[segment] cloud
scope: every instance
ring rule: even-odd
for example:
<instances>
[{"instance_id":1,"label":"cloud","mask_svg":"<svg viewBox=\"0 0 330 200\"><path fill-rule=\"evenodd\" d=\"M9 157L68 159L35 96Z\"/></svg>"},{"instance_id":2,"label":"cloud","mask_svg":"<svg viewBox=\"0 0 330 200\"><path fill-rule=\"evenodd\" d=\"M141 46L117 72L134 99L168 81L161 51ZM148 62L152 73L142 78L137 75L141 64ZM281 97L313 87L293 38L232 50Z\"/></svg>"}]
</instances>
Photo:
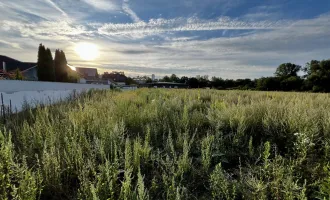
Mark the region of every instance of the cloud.
<instances>
[{"instance_id":1,"label":"cloud","mask_svg":"<svg viewBox=\"0 0 330 200\"><path fill-rule=\"evenodd\" d=\"M0 40L0 43L10 46L13 48L18 49L22 49L18 43L14 43L2 40Z\"/></svg>"},{"instance_id":2,"label":"cloud","mask_svg":"<svg viewBox=\"0 0 330 200\"><path fill-rule=\"evenodd\" d=\"M93 7L99 10L108 11L118 10L118 5L113 1L115 0L83 0L84 2Z\"/></svg>"},{"instance_id":3,"label":"cloud","mask_svg":"<svg viewBox=\"0 0 330 200\"><path fill-rule=\"evenodd\" d=\"M17 0L3 0L4 3L0 4L0 20L13 20L22 22L22 21L26 22L35 21L50 20L66 18L68 17L65 11L62 9L56 4L55 4L53 0L36 0L32 3L31 1L21 1L17 2Z\"/></svg>"},{"instance_id":4,"label":"cloud","mask_svg":"<svg viewBox=\"0 0 330 200\"><path fill-rule=\"evenodd\" d=\"M264 21L250 22L234 19L227 17L222 17L216 20L203 20L196 17L191 17L189 18L183 18L165 19L161 18L155 19L150 19L149 22L141 22L120 24L110 23L103 24L98 28L98 32L103 35L114 36L125 36L134 38L134 37L138 38L147 36L148 35L154 35L166 32L200 31L223 30L239 30L262 29L275 29L282 28L289 25L291 21Z\"/></svg>"},{"instance_id":5,"label":"cloud","mask_svg":"<svg viewBox=\"0 0 330 200\"><path fill-rule=\"evenodd\" d=\"M46 2L47 2L52 6L58 11L62 13L63 16L67 17L67 16L66 12L65 12L57 5L51 0L46 0Z\"/></svg>"},{"instance_id":6,"label":"cloud","mask_svg":"<svg viewBox=\"0 0 330 200\"><path fill-rule=\"evenodd\" d=\"M185 75L191 76L207 74L211 76L220 76L224 78L255 78L263 76L271 76L279 64L286 62L292 62L303 65L312 59L325 59L330 56L326 54L330 51L330 15L325 15L312 19L302 20L298 20L285 27L282 27L265 31L258 31L240 35L231 38L225 37L214 38L203 40L199 40L176 36L169 34L167 39L161 43L153 43L142 46L139 44L129 44L111 43L103 45L112 48L104 54L113 56L107 59L101 60L99 64L105 68L110 69L121 69L134 74L149 74L153 73L162 76L167 74L175 73L180 76Z\"/></svg>"},{"instance_id":7,"label":"cloud","mask_svg":"<svg viewBox=\"0 0 330 200\"><path fill-rule=\"evenodd\" d=\"M125 12L130 16L133 21L133 22L137 23L142 21L141 20L134 11L130 8L129 4L129 0L123 0L122 8L124 12Z\"/></svg>"},{"instance_id":8,"label":"cloud","mask_svg":"<svg viewBox=\"0 0 330 200\"><path fill-rule=\"evenodd\" d=\"M65 21L44 21L37 23L25 23L14 21L2 21L1 24L2 30L7 32L18 33L23 37L30 38L34 38L38 40L70 40L75 38L73 37L81 37L85 36L93 33L87 30L86 31L86 27L79 25L73 25L69 22Z\"/></svg>"},{"instance_id":9,"label":"cloud","mask_svg":"<svg viewBox=\"0 0 330 200\"><path fill-rule=\"evenodd\" d=\"M150 50L117 50L117 52L124 54L141 54L152 53L152 51Z\"/></svg>"}]
</instances>

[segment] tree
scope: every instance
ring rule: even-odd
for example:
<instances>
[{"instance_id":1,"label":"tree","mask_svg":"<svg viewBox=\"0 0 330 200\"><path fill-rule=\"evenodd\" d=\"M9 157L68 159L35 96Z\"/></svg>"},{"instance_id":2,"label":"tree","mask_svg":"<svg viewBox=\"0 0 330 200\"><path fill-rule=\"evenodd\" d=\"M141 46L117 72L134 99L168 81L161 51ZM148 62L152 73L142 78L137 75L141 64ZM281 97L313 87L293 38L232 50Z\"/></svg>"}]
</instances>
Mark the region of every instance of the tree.
<instances>
[{"instance_id":1,"label":"tree","mask_svg":"<svg viewBox=\"0 0 330 200\"><path fill-rule=\"evenodd\" d=\"M256 85L258 86L256 86L258 90L267 91L274 91L282 89L278 86L280 86L280 82L279 78L275 77L263 77L259 79L258 78Z\"/></svg>"},{"instance_id":2,"label":"tree","mask_svg":"<svg viewBox=\"0 0 330 200\"><path fill-rule=\"evenodd\" d=\"M57 49L55 52L55 61L54 59L55 67L55 73L56 81L61 82L68 82L69 79L68 74L68 70L66 57L64 52Z\"/></svg>"},{"instance_id":3,"label":"tree","mask_svg":"<svg viewBox=\"0 0 330 200\"><path fill-rule=\"evenodd\" d=\"M288 78L292 76L297 76L297 73L301 70L301 66L295 64L289 63L282 63L277 69L275 73L275 76L283 79Z\"/></svg>"},{"instance_id":4,"label":"tree","mask_svg":"<svg viewBox=\"0 0 330 200\"><path fill-rule=\"evenodd\" d=\"M39 47L38 53L37 70L38 79L41 81L55 81L54 63L50 49L46 49L44 45L40 44Z\"/></svg>"},{"instance_id":5,"label":"tree","mask_svg":"<svg viewBox=\"0 0 330 200\"><path fill-rule=\"evenodd\" d=\"M46 61L45 65L46 67L46 71L47 81L55 81L55 76L54 61L52 55L52 54L49 48L47 48L46 51Z\"/></svg>"},{"instance_id":6,"label":"tree","mask_svg":"<svg viewBox=\"0 0 330 200\"><path fill-rule=\"evenodd\" d=\"M173 82L178 83L180 79L174 74L172 74L170 78L170 81Z\"/></svg>"},{"instance_id":7,"label":"tree","mask_svg":"<svg viewBox=\"0 0 330 200\"><path fill-rule=\"evenodd\" d=\"M198 76L197 81L198 79L199 85L198 83L199 87L200 88L204 88L209 86L209 80L207 75L203 75L205 76Z\"/></svg>"},{"instance_id":8,"label":"tree","mask_svg":"<svg viewBox=\"0 0 330 200\"><path fill-rule=\"evenodd\" d=\"M161 81L166 82L171 82L171 81L170 77L166 76L165 75Z\"/></svg>"},{"instance_id":9,"label":"tree","mask_svg":"<svg viewBox=\"0 0 330 200\"><path fill-rule=\"evenodd\" d=\"M286 91L298 91L302 89L303 79L299 78L301 77L296 76L292 76L290 77L285 79L281 81L280 86L281 86L281 90Z\"/></svg>"},{"instance_id":10,"label":"tree","mask_svg":"<svg viewBox=\"0 0 330 200\"><path fill-rule=\"evenodd\" d=\"M330 60L324 60L320 61L312 60L311 62L306 64L306 68L304 70L306 73L306 80L308 87L309 88L313 90L315 92L330 92Z\"/></svg>"},{"instance_id":11,"label":"tree","mask_svg":"<svg viewBox=\"0 0 330 200\"><path fill-rule=\"evenodd\" d=\"M23 80L23 76L20 70L17 68L15 72L15 80Z\"/></svg>"},{"instance_id":12,"label":"tree","mask_svg":"<svg viewBox=\"0 0 330 200\"><path fill-rule=\"evenodd\" d=\"M222 89L224 85L224 80L221 78L220 78L213 76L211 79L211 86L214 88L218 89Z\"/></svg>"},{"instance_id":13,"label":"tree","mask_svg":"<svg viewBox=\"0 0 330 200\"><path fill-rule=\"evenodd\" d=\"M137 83L132 79L133 78L128 77L127 78L125 82L126 85L132 85Z\"/></svg>"},{"instance_id":14,"label":"tree","mask_svg":"<svg viewBox=\"0 0 330 200\"><path fill-rule=\"evenodd\" d=\"M46 51L45 47L41 44L39 46L38 53L37 70L38 80L41 81L47 81L46 72Z\"/></svg>"},{"instance_id":15,"label":"tree","mask_svg":"<svg viewBox=\"0 0 330 200\"><path fill-rule=\"evenodd\" d=\"M197 78L193 77L191 78L189 78L188 83L189 87L192 88L199 88L199 82Z\"/></svg>"},{"instance_id":16,"label":"tree","mask_svg":"<svg viewBox=\"0 0 330 200\"><path fill-rule=\"evenodd\" d=\"M179 83L182 83L187 84L189 80L189 78L185 76L182 76L179 81Z\"/></svg>"},{"instance_id":17,"label":"tree","mask_svg":"<svg viewBox=\"0 0 330 200\"><path fill-rule=\"evenodd\" d=\"M153 82L151 78L150 77L146 77L146 83L152 83Z\"/></svg>"}]
</instances>

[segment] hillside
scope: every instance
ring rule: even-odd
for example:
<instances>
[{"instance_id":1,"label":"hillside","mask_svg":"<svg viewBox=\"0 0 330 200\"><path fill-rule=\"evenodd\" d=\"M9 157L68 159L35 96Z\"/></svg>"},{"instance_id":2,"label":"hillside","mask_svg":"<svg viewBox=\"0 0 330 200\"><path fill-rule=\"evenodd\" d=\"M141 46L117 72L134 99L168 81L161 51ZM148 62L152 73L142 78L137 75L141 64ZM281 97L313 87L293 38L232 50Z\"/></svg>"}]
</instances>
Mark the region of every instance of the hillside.
<instances>
[{"instance_id":1,"label":"hillside","mask_svg":"<svg viewBox=\"0 0 330 200\"><path fill-rule=\"evenodd\" d=\"M12 71L17 69L17 68L21 70L19 71L23 71L32 67L36 66L36 63L24 62L19 61L12 58L6 56L0 55L0 62L1 66L0 68L2 71L2 65L4 61L6 64L7 71Z\"/></svg>"}]
</instances>

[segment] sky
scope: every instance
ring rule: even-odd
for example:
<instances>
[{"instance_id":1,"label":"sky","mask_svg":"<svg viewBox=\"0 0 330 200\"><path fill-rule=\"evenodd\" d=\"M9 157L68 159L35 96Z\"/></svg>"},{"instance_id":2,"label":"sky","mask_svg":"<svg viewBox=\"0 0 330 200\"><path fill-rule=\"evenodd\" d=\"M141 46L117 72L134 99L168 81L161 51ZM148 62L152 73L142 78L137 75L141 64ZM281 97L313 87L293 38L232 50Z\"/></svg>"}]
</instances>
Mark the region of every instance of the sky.
<instances>
[{"instance_id":1,"label":"sky","mask_svg":"<svg viewBox=\"0 0 330 200\"><path fill-rule=\"evenodd\" d=\"M207 75L233 79L272 76L276 69L281 63L292 62L303 66L312 59L321 60L330 58L330 0L23 0L0 0L0 55L6 55L24 62L36 62L38 46L41 43L52 50L54 55L55 49L61 49L65 52L69 64L79 67L97 67L100 73L107 71L122 71L131 76L154 74L158 77L174 74L191 77L198 75ZM100 54L94 61L83 61L76 52L75 47L80 43L92 43L98 47Z\"/></svg>"}]
</instances>

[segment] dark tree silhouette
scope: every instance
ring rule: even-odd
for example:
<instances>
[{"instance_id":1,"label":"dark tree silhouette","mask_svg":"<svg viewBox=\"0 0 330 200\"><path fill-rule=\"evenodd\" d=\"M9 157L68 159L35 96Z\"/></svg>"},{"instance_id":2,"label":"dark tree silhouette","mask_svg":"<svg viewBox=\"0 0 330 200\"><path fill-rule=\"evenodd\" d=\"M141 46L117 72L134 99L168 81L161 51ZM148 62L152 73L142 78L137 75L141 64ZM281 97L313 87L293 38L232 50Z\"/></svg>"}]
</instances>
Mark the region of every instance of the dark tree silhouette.
<instances>
[{"instance_id":1,"label":"dark tree silhouette","mask_svg":"<svg viewBox=\"0 0 330 200\"><path fill-rule=\"evenodd\" d=\"M301 66L295 64L289 63L284 63L280 65L277 69L275 73L275 76L281 78L288 78L292 76L297 76L297 73L301 70Z\"/></svg>"},{"instance_id":2,"label":"dark tree silhouette","mask_svg":"<svg viewBox=\"0 0 330 200\"><path fill-rule=\"evenodd\" d=\"M50 49L46 49L44 45L40 44L39 47L38 54L37 69L37 73L39 81L55 81L54 66L52 55Z\"/></svg>"},{"instance_id":3,"label":"dark tree silhouette","mask_svg":"<svg viewBox=\"0 0 330 200\"><path fill-rule=\"evenodd\" d=\"M69 82L68 71L69 70L67 66L67 62L65 54L63 51L57 49L55 52L55 69L56 81L61 82Z\"/></svg>"},{"instance_id":4,"label":"dark tree silhouette","mask_svg":"<svg viewBox=\"0 0 330 200\"><path fill-rule=\"evenodd\" d=\"M319 61L313 60L309 63L306 64L306 68L303 70L307 73L306 76L306 81L309 89L311 89L315 92L330 92L330 58L329 60L325 60Z\"/></svg>"}]
</instances>

